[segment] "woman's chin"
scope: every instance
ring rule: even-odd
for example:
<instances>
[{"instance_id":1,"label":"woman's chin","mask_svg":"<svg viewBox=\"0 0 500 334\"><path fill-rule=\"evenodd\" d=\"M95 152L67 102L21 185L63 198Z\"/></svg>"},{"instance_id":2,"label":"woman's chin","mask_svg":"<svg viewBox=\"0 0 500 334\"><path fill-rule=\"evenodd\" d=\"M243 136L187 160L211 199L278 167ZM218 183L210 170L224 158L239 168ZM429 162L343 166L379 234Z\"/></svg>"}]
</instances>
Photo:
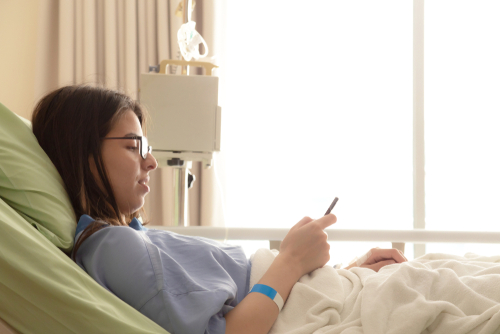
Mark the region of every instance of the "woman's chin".
<instances>
[{"instance_id":1,"label":"woman's chin","mask_svg":"<svg viewBox=\"0 0 500 334\"><path fill-rule=\"evenodd\" d=\"M129 205L126 210L121 211L124 212L125 212L129 215L136 213L142 209L145 203L144 198L143 196L142 199L143 200L136 202L138 203L134 203L134 205Z\"/></svg>"}]
</instances>

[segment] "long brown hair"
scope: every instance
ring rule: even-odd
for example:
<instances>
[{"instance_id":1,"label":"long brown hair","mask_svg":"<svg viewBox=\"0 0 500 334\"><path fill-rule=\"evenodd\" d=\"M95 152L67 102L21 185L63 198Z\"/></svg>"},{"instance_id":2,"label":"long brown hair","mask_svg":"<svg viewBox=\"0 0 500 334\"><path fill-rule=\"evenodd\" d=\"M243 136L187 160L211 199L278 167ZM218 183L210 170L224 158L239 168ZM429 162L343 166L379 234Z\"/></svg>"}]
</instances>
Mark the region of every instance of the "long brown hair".
<instances>
[{"instance_id":1,"label":"long brown hair","mask_svg":"<svg viewBox=\"0 0 500 334\"><path fill-rule=\"evenodd\" d=\"M83 85L75 85L60 88L48 94L39 101L32 115L33 132L41 146L52 161L62 178L77 218L84 214L91 216L96 221L85 230L73 252L75 255L79 245L92 234L104 226L104 222L111 225L120 225L129 224L132 219L139 217L140 213L136 212L127 216L124 223L121 219L121 215L101 155L101 147L102 139L108 134L119 117L127 110L132 110L138 117L141 127L145 128L146 112L139 104L128 96L120 92L108 89ZM91 172L89 157L92 157L100 180L101 187Z\"/></svg>"}]
</instances>

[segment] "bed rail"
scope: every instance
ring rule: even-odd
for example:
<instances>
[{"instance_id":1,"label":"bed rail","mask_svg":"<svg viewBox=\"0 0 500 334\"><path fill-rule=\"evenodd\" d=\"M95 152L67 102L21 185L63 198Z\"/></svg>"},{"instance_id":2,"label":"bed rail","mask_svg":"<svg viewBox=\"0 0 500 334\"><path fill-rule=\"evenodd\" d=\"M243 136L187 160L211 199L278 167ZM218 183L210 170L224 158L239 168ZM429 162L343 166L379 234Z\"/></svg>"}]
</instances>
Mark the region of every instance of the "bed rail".
<instances>
[{"instance_id":1,"label":"bed rail","mask_svg":"<svg viewBox=\"0 0 500 334\"><path fill-rule=\"evenodd\" d=\"M404 251L404 243L500 243L500 232L453 231L421 230L363 230L341 229L325 229L328 235L328 241L374 241L391 242L394 248ZM279 249L279 245L281 241L286 235L289 229L285 228L262 228L210 227L199 226L183 227L161 226L147 226L150 228L166 230L185 235L196 236L201 236L213 239L222 240L269 240L271 248Z\"/></svg>"}]
</instances>

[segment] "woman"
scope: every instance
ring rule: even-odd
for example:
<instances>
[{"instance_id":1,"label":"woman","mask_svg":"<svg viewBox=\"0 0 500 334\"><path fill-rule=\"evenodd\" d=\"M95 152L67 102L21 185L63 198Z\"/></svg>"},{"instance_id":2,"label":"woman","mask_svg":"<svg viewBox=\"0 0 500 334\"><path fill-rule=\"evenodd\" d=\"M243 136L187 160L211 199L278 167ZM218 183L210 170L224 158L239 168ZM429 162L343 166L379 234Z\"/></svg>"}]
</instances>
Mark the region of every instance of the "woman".
<instances>
[{"instance_id":1,"label":"woman","mask_svg":"<svg viewBox=\"0 0 500 334\"><path fill-rule=\"evenodd\" d=\"M61 175L78 219L73 259L101 285L172 333L268 333L279 313L279 300L269 295L268 291L274 292L285 302L292 288L300 277L325 265L329 260L329 246L324 229L336 222L336 215L330 214L315 220L305 217L292 227L282 242L280 252L259 282L261 290L249 293L250 264L240 247L222 244L205 238L187 237L164 231L145 229L139 220L145 197L148 192L149 173L158 167L143 132L147 117L140 105L124 94L107 89L84 86L67 86L54 91L41 99L34 111L32 120L33 132ZM375 250L362 266L377 270L385 265L407 261L397 250Z\"/></svg>"}]
</instances>

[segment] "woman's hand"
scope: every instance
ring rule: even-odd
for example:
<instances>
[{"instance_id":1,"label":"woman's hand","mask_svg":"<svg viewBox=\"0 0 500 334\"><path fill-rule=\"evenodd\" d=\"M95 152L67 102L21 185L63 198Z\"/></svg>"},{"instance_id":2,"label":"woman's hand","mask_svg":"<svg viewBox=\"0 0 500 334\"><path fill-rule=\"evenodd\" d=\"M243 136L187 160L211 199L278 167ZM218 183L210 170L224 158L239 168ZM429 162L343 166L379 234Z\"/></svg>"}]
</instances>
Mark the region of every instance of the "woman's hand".
<instances>
[{"instance_id":1,"label":"woman's hand","mask_svg":"<svg viewBox=\"0 0 500 334\"><path fill-rule=\"evenodd\" d=\"M330 247L327 241L328 236L324 229L334 224L337 220L336 216L331 213L316 220L306 217L301 220L294 226L290 230L283 240L281 244L279 256L283 258L288 262L292 264L297 271L298 278L316 269L323 267L329 261L330 257L329 253Z\"/></svg>"},{"instance_id":2,"label":"woman's hand","mask_svg":"<svg viewBox=\"0 0 500 334\"><path fill-rule=\"evenodd\" d=\"M327 242L327 235L324 229L335 223L337 219L332 213L317 220L305 217L292 227L282 242L279 253L258 283L269 286L276 290L286 302L290 292L295 284L303 275L323 266L328 262L330 246ZM225 315L226 325L226 334L263 334L268 333L278 316L279 312L275 302L265 295L258 293L249 293L238 305Z\"/></svg>"},{"instance_id":3,"label":"woman's hand","mask_svg":"<svg viewBox=\"0 0 500 334\"><path fill-rule=\"evenodd\" d=\"M359 260L354 262L344 269L349 269L353 267L362 267L371 269L377 272L383 267L387 265L404 262L408 261L402 252L396 249L387 249L373 248L366 254L368 255L365 261L360 265L356 264Z\"/></svg>"}]
</instances>

